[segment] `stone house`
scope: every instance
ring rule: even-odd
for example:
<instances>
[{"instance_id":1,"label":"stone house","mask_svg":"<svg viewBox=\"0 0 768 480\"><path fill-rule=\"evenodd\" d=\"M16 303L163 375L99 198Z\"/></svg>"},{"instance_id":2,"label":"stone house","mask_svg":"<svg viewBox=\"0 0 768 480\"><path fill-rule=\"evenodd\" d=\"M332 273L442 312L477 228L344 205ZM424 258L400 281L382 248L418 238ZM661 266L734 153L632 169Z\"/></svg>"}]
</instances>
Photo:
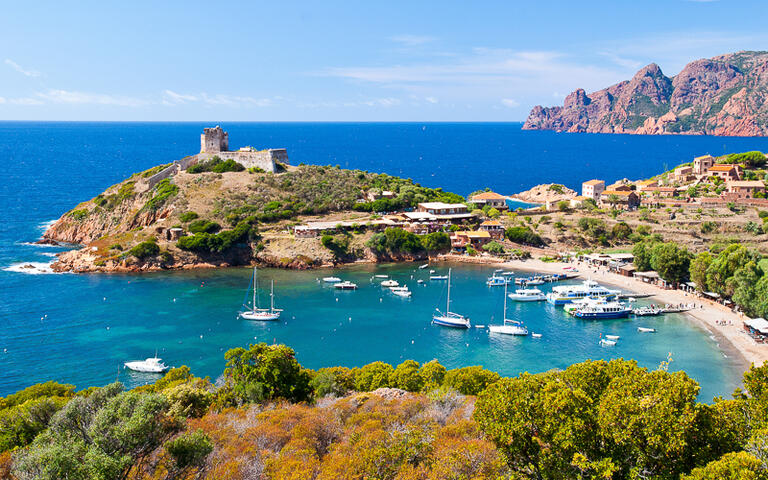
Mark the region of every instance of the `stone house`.
<instances>
[{"instance_id":1,"label":"stone house","mask_svg":"<svg viewBox=\"0 0 768 480\"><path fill-rule=\"evenodd\" d=\"M597 202L599 199L600 195L605 189L605 182L602 180L593 179L582 183L582 196L584 197L591 198Z\"/></svg>"},{"instance_id":2,"label":"stone house","mask_svg":"<svg viewBox=\"0 0 768 480\"><path fill-rule=\"evenodd\" d=\"M759 192L764 193L766 192L765 184L761 181L729 181L726 185L729 197L736 198L754 198L754 194Z\"/></svg>"},{"instance_id":3,"label":"stone house","mask_svg":"<svg viewBox=\"0 0 768 480\"><path fill-rule=\"evenodd\" d=\"M509 208L506 202L507 197L494 192L484 192L470 197L469 202L476 204L481 208L486 205L490 207L495 208L498 210L506 210Z\"/></svg>"},{"instance_id":4,"label":"stone house","mask_svg":"<svg viewBox=\"0 0 768 480\"><path fill-rule=\"evenodd\" d=\"M637 193L633 191L617 190L605 190L600 197L600 202L601 206L608 206L619 209L630 210L637 208L640 203L640 199Z\"/></svg>"},{"instance_id":5,"label":"stone house","mask_svg":"<svg viewBox=\"0 0 768 480\"><path fill-rule=\"evenodd\" d=\"M741 176L741 169L740 165L734 164L715 164L707 170L708 176L718 177L725 181L736 181L740 180Z\"/></svg>"},{"instance_id":6,"label":"stone house","mask_svg":"<svg viewBox=\"0 0 768 480\"><path fill-rule=\"evenodd\" d=\"M705 155L694 158L692 173L695 175L702 175L706 174L709 168L713 166L715 162L715 158L710 155Z\"/></svg>"},{"instance_id":7,"label":"stone house","mask_svg":"<svg viewBox=\"0 0 768 480\"><path fill-rule=\"evenodd\" d=\"M687 165L676 168L673 172L672 176L672 180L677 182L684 183L689 181L693 176L693 168Z\"/></svg>"},{"instance_id":8,"label":"stone house","mask_svg":"<svg viewBox=\"0 0 768 480\"><path fill-rule=\"evenodd\" d=\"M504 238L505 230L504 226L497 220L487 220L480 224L477 230L488 232L493 239L499 240Z\"/></svg>"},{"instance_id":9,"label":"stone house","mask_svg":"<svg viewBox=\"0 0 768 480\"><path fill-rule=\"evenodd\" d=\"M466 249L467 246L470 246L476 250L480 251L485 244L489 243L492 239L488 231L457 231L450 236L452 248L459 250Z\"/></svg>"},{"instance_id":10,"label":"stone house","mask_svg":"<svg viewBox=\"0 0 768 480\"><path fill-rule=\"evenodd\" d=\"M648 179L650 180L646 180L638 181L636 184L636 189L638 192L642 192L649 188L656 187L658 187L658 181L654 179Z\"/></svg>"}]
</instances>

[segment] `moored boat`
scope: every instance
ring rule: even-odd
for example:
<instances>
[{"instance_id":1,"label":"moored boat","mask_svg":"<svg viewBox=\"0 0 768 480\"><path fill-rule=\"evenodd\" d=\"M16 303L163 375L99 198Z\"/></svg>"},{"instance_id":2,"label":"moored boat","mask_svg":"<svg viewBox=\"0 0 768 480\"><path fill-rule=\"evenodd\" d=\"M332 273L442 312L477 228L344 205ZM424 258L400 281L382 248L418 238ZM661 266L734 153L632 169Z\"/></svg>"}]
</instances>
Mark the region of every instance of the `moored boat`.
<instances>
[{"instance_id":1,"label":"moored boat","mask_svg":"<svg viewBox=\"0 0 768 480\"><path fill-rule=\"evenodd\" d=\"M638 327L637 330L642 333L655 333L656 331L656 329L652 328L642 327Z\"/></svg>"},{"instance_id":2,"label":"moored boat","mask_svg":"<svg viewBox=\"0 0 768 480\"><path fill-rule=\"evenodd\" d=\"M337 289L346 290L353 290L357 289L357 284L354 283L349 281L345 281L343 282L337 283L333 286Z\"/></svg>"},{"instance_id":3,"label":"moored boat","mask_svg":"<svg viewBox=\"0 0 768 480\"><path fill-rule=\"evenodd\" d=\"M431 275L430 278L430 280L448 280L448 276L446 275Z\"/></svg>"},{"instance_id":4,"label":"moored boat","mask_svg":"<svg viewBox=\"0 0 768 480\"><path fill-rule=\"evenodd\" d=\"M503 315L503 325L492 325L488 327L490 333L520 336L528 336L528 329L519 321L511 320L506 318L507 302L507 287L505 284Z\"/></svg>"},{"instance_id":5,"label":"moored boat","mask_svg":"<svg viewBox=\"0 0 768 480\"><path fill-rule=\"evenodd\" d=\"M168 370L170 368L164 364L161 359L156 356L155 357L147 358L142 361L132 361L124 363L124 367L134 371L145 373L162 373Z\"/></svg>"},{"instance_id":6,"label":"moored boat","mask_svg":"<svg viewBox=\"0 0 768 480\"><path fill-rule=\"evenodd\" d=\"M547 294L547 301L552 304L557 305L562 305L573 301L577 299L588 297L596 297L608 299L614 299L619 292L615 290L610 290L591 280L585 280L582 284L557 286L553 287L551 292Z\"/></svg>"},{"instance_id":7,"label":"moored boat","mask_svg":"<svg viewBox=\"0 0 768 480\"><path fill-rule=\"evenodd\" d=\"M652 306L647 306L643 307L640 307L632 310L632 313L636 316L656 316L662 314L663 310L659 308Z\"/></svg>"},{"instance_id":8,"label":"moored boat","mask_svg":"<svg viewBox=\"0 0 768 480\"><path fill-rule=\"evenodd\" d=\"M604 339L600 339L599 344L602 346L614 346L618 343L614 340Z\"/></svg>"},{"instance_id":9,"label":"moored boat","mask_svg":"<svg viewBox=\"0 0 768 480\"><path fill-rule=\"evenodd\" d=\"M494 276L488 278L486 282L487 286L506 286L509 281L510 280L504 277L494 275Z\"/></svg>"},{"instance_id":10,"label":"moored boat","mask_svg":"<svg viewBox=\"0 0 768 480\"><path fill-rule=\"evenodd\" d=\"M437 325L455 328L470 328L470 319L460 314L450 311L450 292L451 282L450 280L451 272L450 268L447 277L448 282L447 293L446 313L442 313L438 309L436 314L433 315L432 319L432 323Z\"/></svg>"},{"instance_id":11,"label":"moored boat","mask_svg":"<svg viewBox=\"0 0 768 480\"><path fill-rule=\"evenodd\" d=\"M594 320L607 319L624 318L628 317L632 309L622 302L604 302L606 303L587 304L580 308L575 310L572 314L577 318Z\"/></svg>"},{"instance_id":12,"label":"moored boat","mask_svg":"<svg viewBox=\"0 0 768 480\"><path fill-rule=\"evenodd\" d=\"M276 309L274 305L274 279L271 283L270 298L270 309L263 309L258 307L257 298L257 283L256 268L254 268L253 276L251 281L253 286L252 295L252 302L250 307L244 303L243 305L247 310L240 312L239 317L246 320L265 321L271 321L278 320L282 311L281 309Z\"/></svg>"},{"instance_id":13,"label":"moored boat","mask_svg":"<svg viewBox=\"0 0 768 480\"><path fill-rule=\"evenodd\" d=\"M342 281L341 278L332 276L328 276L330 277L323 277L323 281L326 283L338 283Z\"/></svg>"},{"instance_id":14,"label":"moored boat","mask_svg":"<svg viewBox=\"0 0 768 480\"><path fill-rule=\"evenodd\" d=\"M534 288L532 289L516 289L514 293L508 294L508 297L513 300L521 302L537 301L541 301L546 300L546 295L539 289Z\"/></svg>"},{"instance_id":15,"label":"moored boat","mask_svg":"<svg viewBox=\"0 0 768 480\"><path fill-rule=\"evenodd\" d=\"M381 286L384 287L396 287L400 284L397 281L393 280L386 280L381 282Z\"/></svg>"}]
</instances>

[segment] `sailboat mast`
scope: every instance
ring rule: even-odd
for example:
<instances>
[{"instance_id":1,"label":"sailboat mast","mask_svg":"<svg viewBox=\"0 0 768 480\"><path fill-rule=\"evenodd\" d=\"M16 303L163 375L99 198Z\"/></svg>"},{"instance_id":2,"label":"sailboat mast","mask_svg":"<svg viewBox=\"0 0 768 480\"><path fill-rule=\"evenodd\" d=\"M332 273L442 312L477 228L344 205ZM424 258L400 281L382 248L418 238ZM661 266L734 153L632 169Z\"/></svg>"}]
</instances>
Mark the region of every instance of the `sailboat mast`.
<instances>
[{"instance_id":1,"label":"sailboat mast","mask_svg":"<svg viewBox=\"0 0 768 480\"><path fill-rule=\"evenodd\" d=\"M254 267L253 278L253 292L252 309L255 313L256 309L256 267Z\"/></svg>"},{"instance_id":2,"label":"sailboat mast","mask_svg":"<svg viewBox=\"0 0 768 480\"><path fill-rule=\"evenodd\" d=\"M273 314L274 312L274 280L272 280L271 283L271 288L270 299L271 297L270 310Z\"/></svg>"},{"instance_id":3,"label":"sailboat mast","mask_svg":"<svg viewBox=\"0 0 768 480\"><path fill-rule=\"evenodd\" d=\"M508 285L505 280L504 298L504 302L503 319L504 323L506 323L506 317L507 299L507 295Z\"/></svg>"},{"instance_id":4,"label":"sailboat mast","mask_svg":"<svg viewBox=\"0 0 768 480\"><path fill-rule=\"evenodd\" d=\"M450 313L450 299L451 279L451 269L449 268L448 278L447 299L446 313L447 315L449 311Z\"/></svg>"}]
</instances>

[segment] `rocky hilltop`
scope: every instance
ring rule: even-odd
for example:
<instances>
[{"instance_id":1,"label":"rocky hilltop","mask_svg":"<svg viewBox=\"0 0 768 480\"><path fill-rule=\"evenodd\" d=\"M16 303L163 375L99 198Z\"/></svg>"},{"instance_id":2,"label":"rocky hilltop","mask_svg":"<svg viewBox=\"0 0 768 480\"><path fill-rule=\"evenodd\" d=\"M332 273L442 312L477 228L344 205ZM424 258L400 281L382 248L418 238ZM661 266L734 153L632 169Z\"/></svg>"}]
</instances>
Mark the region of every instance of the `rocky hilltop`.
<instances>
[{"instance_id":1,"label":"rocky hilltop","mask_svg":"<svg viewBox=\"0 0 768 480\"><path fill-rule=\"evenodd\" d=\"M549 107L536 106L530 113L523 127L529 130L553 130L561 132L621 133L640 134L700 134L730 136L762 136L768 133L768 52L739 52L691 62L675 77L666 77L657 64L651 64L638 71L632 79L589 94L582 89L578 89L566 97L563 106Z\"/></svg>"},{"instance_id":2,"label":"rocky hilltop","mask_svg":"<svg viewBox=\"0 0 768 480\"><path fill-rule=\"evenodd\" d=\"M560 184L540 184L528 190L515 194L512 197L525 202L543 204L547 202L556 202L565 200L569 200L577 196L577 192Z\"/></svg>"}]
</instances>

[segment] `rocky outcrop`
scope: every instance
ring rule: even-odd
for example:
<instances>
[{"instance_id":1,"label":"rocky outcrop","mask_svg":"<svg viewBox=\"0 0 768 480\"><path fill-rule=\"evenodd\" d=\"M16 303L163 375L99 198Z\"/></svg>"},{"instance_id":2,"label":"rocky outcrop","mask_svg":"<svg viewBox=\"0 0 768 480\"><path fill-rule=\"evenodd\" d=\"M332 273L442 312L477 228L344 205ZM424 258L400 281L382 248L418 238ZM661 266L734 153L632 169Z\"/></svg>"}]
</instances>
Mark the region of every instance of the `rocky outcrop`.
<instances>
[{"instance_id":1,"label":"rocky outcrop","mask_svg":"<svg viewBox=\"0 0 768 480\"><path fill-rule=\"evenodd\" d=\"M577 196L577 192L562 185L558 184L540 184L526 191L514 195L511 197L525 202L543 204L547 202L556 202L564 200L569 200Z\"/></svg>"},{"instance_id":2,"label":"rocky outcrop","mask_svg":"<svg viewBox=\"0 0 768 480\"><path fill-rule=\"evenodd\" d=\"M768 133L768 52L739 52L691 62L677 75L671 78L664 75L658 65L651 64L638 71L632 79L589 94L582 89L578 89L566 97L563 106L547 107L537 106L532 109L523 127L530 130L552 130L563 132L621 133L644 134L693 134L751 136L762 136Z\"/></svg>"}]
</instances>

